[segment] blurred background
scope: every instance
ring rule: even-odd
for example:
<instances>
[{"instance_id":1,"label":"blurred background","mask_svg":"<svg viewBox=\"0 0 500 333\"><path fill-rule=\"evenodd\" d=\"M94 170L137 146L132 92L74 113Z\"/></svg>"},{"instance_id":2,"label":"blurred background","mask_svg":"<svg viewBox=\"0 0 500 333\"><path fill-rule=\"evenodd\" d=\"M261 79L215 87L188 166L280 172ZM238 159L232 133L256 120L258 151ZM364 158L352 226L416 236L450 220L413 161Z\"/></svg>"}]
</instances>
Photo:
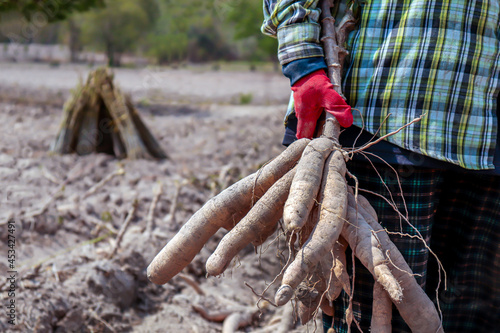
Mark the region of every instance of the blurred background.
<instances>
[{"instance_id":1,"label":"blurred background","mask_svg":"<svg viewBox=\"0 0 500 333\"><path fill-rule=\"evenodd\" d=\"M255 67L264 62L276 63L276 40L260 34L260 26L262 22L262 2L250 0L188 0L184 1L162 0L83 0L69 1L7 0L0 2L0 59L6 61L26 61L49 62L54 64L71 62L133 67L147 64L172 65L193 64L234 61L247 62Z\"/></svg>"},{"instance_id":2,"label":"blurred background","mask_svg":"<svg viewBox=\"0 0 500 333\"><path fill-rule=\"evenodd\" d=\"M286 254L285 241L270 241L259 250L258 261L252 246L246 247L225 278L206 278L205 262L225 232L222 228L179 277L160 287L147 281L145 269L159 250L205 202L238 180L252 173L282 151L283 119L290 93L289 81L281 74L276 55L276 40L261 34L262 1L250 0L0 0L0 206L0 255L7 255L7 235L16 236L15 259L9 264L16 272L16 295L8 296L8 284L0 282L0 302L7 305L14 298L17 316L14 325L0 317L0 332L221 332L222 323L208 320L197 309L242 313L252 318L243 329L247 332L278 332L277 327L286 324L286 332L305 332L308 328L293 322L291 309L276 309L263 302L257 307L258 297L243 281L261 292L279 272ZM162 153L152 156L139 149L156 147ZM0 272L8 272L8 261L0 260Z\"/></svg>"},{"instance_id":3,"label":"blurred background","mask_svg":"<svg viewBox=\"0 0 500 333\"><path fill-rule=\"evenodd\" d=\"M48 101L62 105L73 89L84 81L90 71L101 66L112 67L118 84L139 104L210 103L266 105L286 104L289 97L288 80L281 75L276 53L277 40L259 32L263 19L262 2L249 0L190 0L184 1L162 0L1 0L0 5L0 100L36 102Z\"/></svg>"}]
</instances>

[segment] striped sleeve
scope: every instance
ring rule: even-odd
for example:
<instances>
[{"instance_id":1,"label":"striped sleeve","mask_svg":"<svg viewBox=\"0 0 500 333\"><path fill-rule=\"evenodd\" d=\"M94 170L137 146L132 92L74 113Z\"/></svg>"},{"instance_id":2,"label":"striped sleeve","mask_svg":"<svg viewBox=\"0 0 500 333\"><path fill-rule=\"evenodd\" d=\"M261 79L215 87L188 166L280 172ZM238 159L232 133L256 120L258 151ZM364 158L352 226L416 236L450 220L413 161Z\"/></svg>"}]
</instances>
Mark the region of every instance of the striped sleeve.
<instances>
[{"instance_id":1,"label":"striped sleeve","mask_svg":"<svg viewBox=\"0 0 500 333\"><path fill-rule=\"evenodd\" d=\"M285 0L281 1L277 0L264 0L263 5L264 19L261 29L264 34L274 37L278 39L278 58L282 66L295 60L312 57L323 57L323 51L320 42L320 26L318 22L321 9L317 8L318 0Z\"/></svg>"}]
</instances>

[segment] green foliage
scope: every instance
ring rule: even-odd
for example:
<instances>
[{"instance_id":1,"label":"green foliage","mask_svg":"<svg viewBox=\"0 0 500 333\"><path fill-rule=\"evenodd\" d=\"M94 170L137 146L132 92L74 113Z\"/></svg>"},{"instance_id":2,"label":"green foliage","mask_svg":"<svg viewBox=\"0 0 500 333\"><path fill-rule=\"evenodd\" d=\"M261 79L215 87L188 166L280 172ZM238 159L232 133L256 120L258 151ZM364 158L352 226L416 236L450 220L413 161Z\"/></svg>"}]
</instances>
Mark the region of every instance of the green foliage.
<instances>
[{"instance_id":1,"label":"green foliage","mask_svg":"<svg viewBox=\"0 0 500 333\"><path fill-rule=\"evenodd\" d=\"M101 213L101 220L104 222L111 222L112 220L112 215L109 211L105 211Z\"/></svg>"},{"instance_id":2,"label":"green foliage","mask_svg":"<svg viewBox=\"0 0 500 333\"><path fill-rule=\"evenodd\" d=\"M240 101L239 101L241 105L246 105L251 103L253 99L253 94L251 93L243 94L242 92L239 97Z\"/></svg>"},{"instance_id":3,"label":"green foliage","mask_svg":"<svg viewBox=\"0 0 500 333\"><path fill-rule=\"evenodd\" d=\"M164 63L186 59L185 58L187 54L188 39L187 32L189 29L189 21L185 18L190 16L186 14L190 10L189 6L180 4L174 6L168 1L160 1L159 5L160 15L153 30L148 36L149 54L157 58L159 63Z\"/></svg>"},{"instance_id":4,"label":"green foliage","mask_svg":"<svg viewBox=\"0 0 500 333\"><path fill-rule=\"evenodd\" d=\"M49 23L50 22L66 19L72 12L83 12L95 7L102 7L104 4L104 0L74 0L70 1L50 0L0 0L0 12L7 12L9 11L22 13L26 19L31 20L36 15L44 14Z\"/></svg>"},{"instance_id":5,"label":"green foliage","mask_svg":"<svg viewBox=\"0 0 500 333\"><path fill-rule=\"evenodd\" d=\"M83 15L80 20L81 37L83 44L92 46L98 50L105 50L108 56L110 66L120 65L119 56L126 51L134 51L142 39L153 26L157 18L156 2L153 0L107 0L105 8L96 9L88 12Z\"/></svg>"},{"instance_id":6,"label":"green foliage","mask_svg":"<svg viewBox=\"0 0 500 333\"><path fill-rule=\"evenodd\" d=\"M168 63L186 60L193 62L207 61L219 59L230 59L233 53L229 45L230 40L224 34L224 28L221 22L216 21L217 14L216 7L213 6L214 0L203 1L199 0L191 0L182 2L169 0L159 0L160 16L153 31L149 35L148 39L149 49L149 54L155 57L159 63Z\"/></svg>"},{"instance_id":7,"label":"green foliage","mask_svg":"<svg viewBox=\"0 0 500 333\"><path fill-rule=\"evenodd\" d=\"M245 40L249 43L255 44L253 51L249 56L249 60L276 60L277 40L269 37L262 34L260 30L263 20L262 1L248 0L239 0L231 3L230 7L227 7L227 21L234 25L234 38L237 40Z\"/></svg>"},{"instance_id":8,"label":"green foliage","mask_svg":"<svg viewBox=\"0 0 500 333\"><path fill-rule=\"evenodd\" d=\"M77 53L85 49L91 51L104 51L108 55L109 65L120 65L120 55L126 52L152 56L160 64L184 62L201 62L238 59L254 63L269 60L276 61L277 40L261 34L260 29L263 19L262 2L256 0L93 0L0 0L0 42L44 43L51 44L63 41L69 45L72 61L78 61ZM54 24L47 23L65 18L65 22Z\"/></svg>"},{"instance_id":9,"label":"green foliage","mask_svg":"<svg viewBox=\"0 0 500 333\"><path fill-rule=\"evenodd\" d=\"M170 0L159 0L160 6L160 16L154 29L148 38L149 54L155 57L159 63L167 63L185 60L196 62L219 60L243 59L252 61L269 60L276 60L277 41L264 35L259 31L263 20L262 2L253 0L188 0L181 2Z\"/></svg>"}]
</instances>

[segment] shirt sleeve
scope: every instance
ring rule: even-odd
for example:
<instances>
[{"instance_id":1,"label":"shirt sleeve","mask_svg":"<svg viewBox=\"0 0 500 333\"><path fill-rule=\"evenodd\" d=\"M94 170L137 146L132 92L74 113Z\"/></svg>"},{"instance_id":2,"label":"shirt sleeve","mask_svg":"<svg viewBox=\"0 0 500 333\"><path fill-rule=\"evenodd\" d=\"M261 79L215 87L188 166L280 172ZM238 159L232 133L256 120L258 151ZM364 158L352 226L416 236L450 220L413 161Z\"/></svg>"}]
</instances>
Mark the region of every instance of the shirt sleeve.
<instances>
[{"instance_id":1,"label":"shirt sleeve","mask_svg":"<svg viewBox=\"0 0 500 333\"><path fill-rule=\"evenodd\" d=\"M318 0L264 0L263 5L264 19L261 30L264 34L274 37L278 39L278 59L281 65L285 65L290 62L299 59L314 57L323 57L323 50L320 43L320 26L318 22L321 10L317 8Z\"/></svg>"},{"instance_id":2,"label":"shirt sleeve","mask_svg":"<svg viewBox=\"0 0 500 333\"><path fill-rule=\"evenodd\" d=\"M290 79L290 85L292 86L299 80L303 77L320 69L327 69L326 63L323 57L311 57L309 58L297 59L282 66L282 71L285 76Z\"/></svg>"}]
</instances>

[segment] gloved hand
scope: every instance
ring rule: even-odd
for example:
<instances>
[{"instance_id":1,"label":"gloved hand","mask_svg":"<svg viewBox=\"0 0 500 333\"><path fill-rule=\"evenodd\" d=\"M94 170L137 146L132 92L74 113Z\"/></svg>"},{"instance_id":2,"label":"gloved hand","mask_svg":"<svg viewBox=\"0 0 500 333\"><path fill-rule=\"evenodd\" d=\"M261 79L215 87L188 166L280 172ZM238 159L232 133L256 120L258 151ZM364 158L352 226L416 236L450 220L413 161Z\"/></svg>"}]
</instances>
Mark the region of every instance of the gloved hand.
<instances>
[{"instance_id":1,"label":"gloved hand","mask_svg":"<svg viewBox=\"0 0 500 333\"><path fill-rule=\"evenodd\" d=\"M295 83L292 87L295 106L295 111L298 122L296 135L298 139L305 138L312 138L314 133L317 122L324 109L335 117L342 127L348 127L352 125L353 119L350 106L345 101L333 88L333 86L323 70L321 69L307 75Z\"/></svg>"}]
</instances>

